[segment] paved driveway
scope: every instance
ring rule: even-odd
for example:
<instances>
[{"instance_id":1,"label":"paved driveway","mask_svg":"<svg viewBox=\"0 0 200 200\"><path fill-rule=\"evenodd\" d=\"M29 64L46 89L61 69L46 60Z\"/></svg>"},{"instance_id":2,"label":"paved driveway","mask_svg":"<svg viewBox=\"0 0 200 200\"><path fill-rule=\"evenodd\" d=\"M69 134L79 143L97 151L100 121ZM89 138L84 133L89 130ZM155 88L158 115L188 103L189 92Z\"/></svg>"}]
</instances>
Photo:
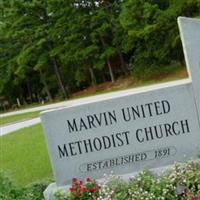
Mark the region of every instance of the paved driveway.
<instances>
[{"instance_id":1,"label":"paved driveway","mask_svg":"<svg viewBox=\"0 0 200 200\"><path fill-rule=\"evenodd\" d=\"M3 117L30 112L41 111L58 108L65 107L70 107L94 102L98 99L99 101L107 99L111 99L117 97L128 95L129 91L134 90L135 93L140 92L140 93L144 91L145 93L149 88L150 90L155 87L158 89L159 88L168 87L172 85L174 85L174 83L179 84L186 83L186 81L190 82L190 80L188 79L184 79L182 80L174 81L167 83L163 83L156 85L148 86L132 89L114 92L88 97L83 98L74 100L69 100L57 103L50 104L37 107L16 111L0 114L0 118ZM23 122L20 122L0 127L1 135L4 135L24 127L30 126L40 122L40 118L35 118L33 119L27 120Z\"/></svg>"},{"instance_id":2,"label":"paved driveway","mask_svg":"<svg viewBox=\"0 0 200 200\"><path fill-rule=\"evenodd\" d=\"M3 126L0 127L0 136L1 136L11 133L11 132L16 131L22 128L28 127L38 123L40 123L40 119L39 117L37 118L30 119L28 120L22 121L7 125Z\"/></svg>"}]
</instances>

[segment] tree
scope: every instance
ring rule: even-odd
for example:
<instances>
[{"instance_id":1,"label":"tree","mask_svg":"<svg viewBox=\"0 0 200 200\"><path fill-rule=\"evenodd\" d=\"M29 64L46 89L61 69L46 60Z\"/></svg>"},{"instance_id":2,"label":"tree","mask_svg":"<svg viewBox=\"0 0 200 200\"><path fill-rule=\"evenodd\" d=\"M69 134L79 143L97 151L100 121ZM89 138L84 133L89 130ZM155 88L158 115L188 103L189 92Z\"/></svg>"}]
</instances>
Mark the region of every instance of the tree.
<instances>
[{"instance_id":1,"label":"tree","mask_svg":"<svg viewBox=\"0 0 200 200\"><path fill-rule=\"evenodd\" d=\"M114 82L119 76L126 76L131 71L127 67L131 62L133 67L133 75L142 78L149 75L164 72L169 70L173 63L180 62L183 66L183 57L181 45L176 19L179 15L190 16L199 16L200 4L199 0L168 0L164 1L158 0L102 0L98 1L92 0L11 0L0 0L0 96L3 96L14 103L18 97L22 101L31 102L36 101L41 97L46 97L50 100L59 96L68 98L72 92L79 90L91 85L105 81L110 81Z\"/></svg>"},{"instance_id":2,"label":"tree","mask_svg":"<svg viewBox=\"0 0 200 200\"><path fill-rule=\"evenodd\" d=\"M128 0L124 2L123 9L120 16L120 21L123 27L127 33L126 37L126 41L123 45L123 49L128 53L131 52L134 56L134 74L140 77L144 75L155 73L157 71L164 71L163 66L169 66L173 62L183 62L183 57L180 39L178 30L177 25L177 17L181 15L186 16L195 16L199 11L199 0L193 0L189 1L185 0L171 1L173 0L164 1L154 0L150 1L144 0Z\"/></svg>"}]
</instances>

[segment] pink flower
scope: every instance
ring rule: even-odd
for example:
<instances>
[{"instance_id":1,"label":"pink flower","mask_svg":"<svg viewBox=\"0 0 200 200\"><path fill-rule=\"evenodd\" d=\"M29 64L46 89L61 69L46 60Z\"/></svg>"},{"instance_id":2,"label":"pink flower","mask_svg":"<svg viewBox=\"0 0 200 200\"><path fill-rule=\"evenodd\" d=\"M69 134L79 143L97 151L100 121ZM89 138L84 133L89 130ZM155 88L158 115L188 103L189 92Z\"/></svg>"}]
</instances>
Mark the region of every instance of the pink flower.
<instances>
[{"instance_id":1,"label":"pink flower","mask_svg":"<svg viewBox=\"0 0 200 200\"><path fill-rule=\"evenodd\" d=\"M194 196L190 199L193 200L200 200L200 196Z\"/></svg>"}]
</instances>

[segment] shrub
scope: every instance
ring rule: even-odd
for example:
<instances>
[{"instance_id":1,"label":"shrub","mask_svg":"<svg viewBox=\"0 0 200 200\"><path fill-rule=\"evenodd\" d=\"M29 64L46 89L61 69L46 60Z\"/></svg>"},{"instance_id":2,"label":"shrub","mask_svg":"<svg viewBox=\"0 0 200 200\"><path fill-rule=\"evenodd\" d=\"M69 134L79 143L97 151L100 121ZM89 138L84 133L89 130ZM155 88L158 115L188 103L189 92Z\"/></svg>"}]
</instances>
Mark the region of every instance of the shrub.
<instances>
[{"instance_id":1,"label":"shrub","mask_svg":"<svg viewBox=\"0 0 200 200\"><path fill-rule=\"evenodd\" d=\"M40 200L44 199L43 194L44 189L47 187L47 184L41 183L34 183L25 187L21 187L16 185L5 173L0 172L0 199L5 200Z\"/></svg>"},{"instance_id":2,"label":"shrub","mask_svg":"<svg viewBox=\"0 0 200 200\"><path fill-rule=\"evenodd\" d=\"M62 194L61 192L57 192L55 195L57 199L58 200L80 200L78 199L85 200L90 200L97 199L97 198L99 195L99 191L100 187L96 182L96 181L89 178L87 178L84 182L75 178L73 178L72 181L72 186L69 188L70 192L68 196L67 197L65 193Z\"/></svg>"},{"instance_id":3,"label":"shrub","mask_svg":"<svg viewBox=\"0 0 200 200\"><path fill-rule=\"evenodd\" d=\"M196 199L200 199L200 161L196 162L192 162L183 164L175 164L173 168L165 172L161 175L157 177L150 172L146 171L140 173L136 176L132 178L127 182L120 178L121 177L111 176L107 179L99 188L95 181L91 181L92 186L88 186L88 188L93 187L95 188L95 192L91 192L86 188L87 182L85 183L79 180L75 179L72 180L72 186L67 194L57 193L57 199L62 200L120 200L169 200L176 199L181 200ZM80 188L85 188L84 190Z\"/></svg>"}]
</instances>

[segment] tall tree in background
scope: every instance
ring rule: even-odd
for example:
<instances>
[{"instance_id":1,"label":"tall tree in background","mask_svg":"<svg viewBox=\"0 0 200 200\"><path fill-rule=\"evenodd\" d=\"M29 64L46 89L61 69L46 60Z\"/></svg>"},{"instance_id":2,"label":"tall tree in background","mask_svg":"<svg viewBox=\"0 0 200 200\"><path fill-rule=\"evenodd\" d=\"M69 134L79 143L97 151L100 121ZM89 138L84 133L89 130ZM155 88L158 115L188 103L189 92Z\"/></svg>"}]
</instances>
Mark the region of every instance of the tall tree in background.
<instances>
[{"instance_id":1,"label":"tall tree in background","mask_svg":"<svg viewBox=\"0 0 200 200\"><path fill-rule=\"evenodd\" d=\"M151 74L156 74L167 71L174 64L181 63L183 66L183 57L180 39L177 27L176 20L179 15L190 16L200 16L200 4L199 0L168 0L164 1L158 0L99 0L101 1L90 0L0 0L0 97L3 96L11 102L16 102L16 98L20 98L23 102L32 102L47 96L49 100L59 97L68 98L70 94L85 87L106 81L110 81L114 82L119 76L127 76L131 70L126 68L131 64L134 77L144 78Z\"/></svg>"},{"instance_id":2,"label":"tall tree in background","mask_svg":"<svg viewBox=\"0 0 200 200\"><path fill-rule=\"evenodd\" d=\"M126 41L123 45L125 51L127 52L132 51L134 56L134 71L135 75L139 75L141 77L147 73L164 71L163 66L170 66L170 63L175 62L183 62L183 57L180 39L177 24L177 17L181 15L188 16L193 16L198 15L199 11L199 0L179 0L175 1L171 0L164 1L154 0L150 1L146 0L126 0L123 5L123 9L120 16L120 21L124 28L127 33L126 36Z\"/></svg>"},{"instance_id":3,"label":"tall tree in background","mask_svg":"<svg viewBox=\"0 0 200 200\"><path fill-rule=\"evenodd\" d=\"M14 73L20 77L24 78L32 69L33 72L33 69L38 70L40 77L43 76L43 72L38 67L41 66L41 58L45 58L47 55L46 63L43 62L43 64L54 68L54 71L57 78L58 84L65 98L68 96L65 88L63 79L59 67L59 61L53 56L49 56L49 52L53 49L53 42L48 34L48 30L51 23L50 16L48 16L46 1L33 1L29 2L25 1L22 4L22 1L13 0L9 2L6 6L8 6L4 9L8 12L5 13L10 17L6 17L5 23L9 25L9 31L5 34L8 36L8 40L11 40L13 36L16 42L13 44L19 44L21 45L17 50L18 53L15 58L16 66L17 64L16 70ZM41 79L46 88L47 93L50 99L52 98L49 90L44 82L44 78ZM34 68L34 64L38 66ZM43 56L40 54L44 54ZM35 58L35 60L32 59Z\"/></svg>"},{"instance_id":4,"label":"tall tree in background","mask_svg":"<svg viewBox=\"0 0 200 200\"><path fill-rule=\"evenodd\" d=\"M122 27L119 22L119 14L121 10L121 7L122 1L115 1L109 0L111 1L100 1L98 4L94 2L96 1L91 1L92 11L93 12L91 16L91 24L93 32L92 33L94 40L98 44L100 44L101 48L101 53L100 57L104 59L105 59L106 63L108 67L111 80L113 83L115 80L115 73L113 67L113 60L119 59L119 65L124 73L127 74L127 71L121 48L121 41L123 37L123 32Z\"/></svg>"}]
</instances>

